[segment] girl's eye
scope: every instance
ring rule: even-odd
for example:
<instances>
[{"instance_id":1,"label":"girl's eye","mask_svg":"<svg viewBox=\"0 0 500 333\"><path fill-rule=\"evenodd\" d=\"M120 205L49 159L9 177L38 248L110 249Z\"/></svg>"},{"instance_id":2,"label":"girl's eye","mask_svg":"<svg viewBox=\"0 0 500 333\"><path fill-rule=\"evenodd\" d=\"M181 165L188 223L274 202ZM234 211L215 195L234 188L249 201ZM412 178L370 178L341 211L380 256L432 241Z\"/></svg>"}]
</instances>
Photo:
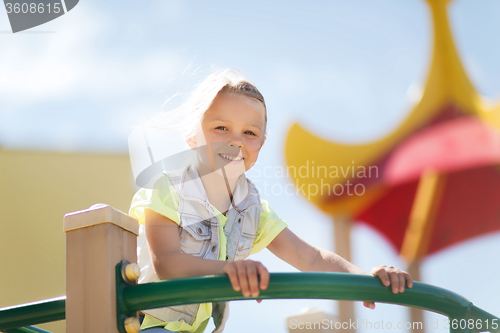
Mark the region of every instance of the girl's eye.
<instances>
[{"instance_id":1,"label":"girl's eye","mask_svg":"<svg viewBox=\"0 0 500 333\"><path fill-rule=\"evenodd\" d=\"M216 129L223 130L224 131L228 129L224 126L219 126L217 127L216 128Z\"/></svg>"},{"instance_id":2,"label":"girl's eye","mask_svg":"<svg viewBox=\"0 0 500 333\"><path fill-rule=\"evenodd\" d=\"M253 132L251 131L246 131L245 134L247 134L255 136L257 135Z\"/></svg>"}]
</instances>

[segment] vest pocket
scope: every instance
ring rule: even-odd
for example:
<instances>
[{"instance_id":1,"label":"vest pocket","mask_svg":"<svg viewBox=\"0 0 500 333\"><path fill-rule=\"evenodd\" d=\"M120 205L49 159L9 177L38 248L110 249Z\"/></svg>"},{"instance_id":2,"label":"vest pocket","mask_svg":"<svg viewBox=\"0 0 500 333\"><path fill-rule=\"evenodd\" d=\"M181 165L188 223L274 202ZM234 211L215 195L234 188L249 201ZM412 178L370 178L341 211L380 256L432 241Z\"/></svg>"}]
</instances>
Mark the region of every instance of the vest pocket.
<instances>
[{"instance_id":1,"label":"vest pocket","mask_svg":"<svg viewBox=\"0 0 500 333\"><path fill-rule=\"evenodd\" d=\"M211 239L211 232L210 225L208 225L204 222L200 222L196 223L185 223L185 226L181 230L180 239L181 237L181 248L182 252L196 256L202 256L210 245Z\"/></svg>"},{"instance_id":2,"label":"vest pocket","mask_svg":"<svg viewBox=\"0 0 500 333\"><path fill-rule=\"evenodd\" d=\"M142 311L145 313L161 321L166 322L183 321L190 325L194 322L194 319L199 307L199 304L190 304L186 305L175 306L166 308L153 309Z\"/></svg>"},{"instance_id":3,"label":"vest pocket","mask_svg":"<svg viewBox=\"0 0 500 333\"><path fill-rule=\"evenodd\" d=\"M249 256L254 241L256 237L256 235L243 232L241 236L240 240L237 246L236 254L234 260L243 260Z\"/></svg>"}]
</instances>

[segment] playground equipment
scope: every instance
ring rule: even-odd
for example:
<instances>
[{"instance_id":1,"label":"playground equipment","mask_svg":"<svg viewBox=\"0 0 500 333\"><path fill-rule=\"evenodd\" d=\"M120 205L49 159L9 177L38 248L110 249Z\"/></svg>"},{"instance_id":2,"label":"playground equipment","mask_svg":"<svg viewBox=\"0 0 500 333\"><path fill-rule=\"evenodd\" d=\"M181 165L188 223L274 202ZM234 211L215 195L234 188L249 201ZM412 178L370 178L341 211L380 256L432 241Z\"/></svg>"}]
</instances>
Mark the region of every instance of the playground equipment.
<instances>
[{"instance_id":1,"label":"playground equipment","mask_svg":"<svg viewBox=\"0 0 500 333\"><path fill-rule=\"evenodd\" d=\"M408 272L419 281L419 267L427 256L471 238L500 231L500 217L495 204L500 200L500 144L500 104L490 105L475 89L464 68L454 41L448 17L448 7L453 0L426 0L431 16L433 43L429 69L420 99L397 128L377 140L360 144L327 141L297 123L292 125L286 137L285 152L287 166L296 170L315 162L316 176L306 178L291 172L292 181L298 188L305 189L304 196L325 213L331 215L334 221L336 253L350 261L350 225L358 221L368 225L381 234L408 263ZM352 316L352 306L340 308L340 318ZM421 311L412 310L413 321L421 321L423 317ZM354 190L359 191L363 195L352 195ZM350 172L333 173L332 171L345 170ZM470 221L477 221L472 229Z\"/></svg>"},{"instance_id":2,"label":"playground equipment","mask_svg":"<svg viewBox=\"0 0 500 333\"><path fill-rule=\"evenodd\" d=\"M67 246L67 296L0 309L0 330L7 332L49 332L29 325L65 319L67 333L84 332L113 332L130 333L139 331L139 322L136 316L137 310L186 304L250 299L233 290L227 276L206 276L172 280L136 285L140 273L136 264L136 239L138 224L135 219L107 205L94 205L90 209L66 214L64 224ZM481 331L500 332L500 319L474 305L464 297L445 289L417 282L402 294L394 294L375 277L342 273L272 273L268 289L260 292L259 299L327 299L383 302L415 307L443 314L450 319L450 332L472 332Z\"/></svg>"}]
</instances>

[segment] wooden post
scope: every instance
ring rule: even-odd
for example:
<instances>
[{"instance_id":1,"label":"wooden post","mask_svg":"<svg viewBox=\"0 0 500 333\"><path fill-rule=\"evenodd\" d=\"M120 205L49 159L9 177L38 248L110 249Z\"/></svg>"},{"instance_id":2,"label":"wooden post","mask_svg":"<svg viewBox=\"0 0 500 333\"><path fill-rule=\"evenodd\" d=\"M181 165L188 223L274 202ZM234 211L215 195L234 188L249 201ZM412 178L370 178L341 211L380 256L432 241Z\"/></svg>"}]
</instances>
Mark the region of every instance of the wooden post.
<instances>
[{"instance_id":1,"label":"wooden post","mask_svg":"<svg viewBox=\"0 0 500 333\"><path fill-rule=\"evenodd\" d=\"M429 169L424 171L421 175L410 215L409 221L402 244L401 253L408 263L408 271L414 280L420 281L419 261L426 255L431 237L436 214L440 203L445 180L445 176L440 174L434 170ZM423 310L415 308L411 308L410 316L412 322L424 322ZM413 328L413 332L424 332L423 325L421 329Z\"/></svg>"},{"instance_id":2,"label":"wooden post","mask_svg":"<svg viewBox=\"0 0 500 333\"><path fill-rule=\"evenodd\" d=\"M66 333L84 333L88 332L99 333L118 333L116 305L116 295L115 266L122 260L127 260L134 264L137 260L136 249L138 230L138 223L135 219L108 205L99 204L84 210L66 214L64 218L64 230L66 237Z\"/></svg>"},{"instance_id":3,"label":"wooden post","mask_svg":"<svg viewBox=\"0 0 500 333\"><path fill-rule=\"evenodd\" d=\"M351 260L350 237L350 232L351 224L350 220L346 217L334 216L334 231L335 249L335 253L339 255L345 259L350 262ZM354 312L354 303L351 301L338 301L338 316L340 322L345 322L349 323L351 320L355 321ZM349 328L342 331L349 332L355 332L355 330Z\"/></svg>"},{"instance_id":4,"label":"wooden post","mask_svg":"<svg viewBox=\"0 0 500 333\"><path fill-rule=\"evenodd\" d=\"M422 309L411 307L410 310L410 319L412 323L412 328L412 332L424 332L425 330L424 314ZM420 261L416 261L409 264L407 271L412 277L413 281L421 281L420 271L419 266L420 268ZM422 323L422 328L419 327L418 324L413 324L414 323Z\"/></svg>"}]
</instances>

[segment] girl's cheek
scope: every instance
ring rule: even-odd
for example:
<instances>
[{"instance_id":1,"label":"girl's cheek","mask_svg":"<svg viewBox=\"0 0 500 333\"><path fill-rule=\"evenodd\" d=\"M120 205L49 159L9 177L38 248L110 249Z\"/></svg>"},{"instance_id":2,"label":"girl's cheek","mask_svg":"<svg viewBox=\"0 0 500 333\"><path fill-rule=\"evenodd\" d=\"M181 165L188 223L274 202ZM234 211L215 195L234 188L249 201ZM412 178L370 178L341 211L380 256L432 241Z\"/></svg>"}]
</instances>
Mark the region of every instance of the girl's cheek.
<instances>
[{"instance_id":1,"label":"girl's cheek","mask_svg":"<svg viewBox=\"0 0 500 333\"><path fill-rule=\"evenodd\" d=\"M249 151L254 152L259 151L259 150L261 146L261 141L258 139L250 139L246 142L246 146L247 146Z\"/></svg>"},{"instance_id":2,"label":"girl's cheek","mask_svg":"<svg viewBox=\"0 0 500 333\"><path fill-rule=\"evenodd\" d=\"M216 142L223 141L224 139L224 134L218 133L213 133L211 136L211 138L212 142Z\"/></svg>"}]
</instances>

